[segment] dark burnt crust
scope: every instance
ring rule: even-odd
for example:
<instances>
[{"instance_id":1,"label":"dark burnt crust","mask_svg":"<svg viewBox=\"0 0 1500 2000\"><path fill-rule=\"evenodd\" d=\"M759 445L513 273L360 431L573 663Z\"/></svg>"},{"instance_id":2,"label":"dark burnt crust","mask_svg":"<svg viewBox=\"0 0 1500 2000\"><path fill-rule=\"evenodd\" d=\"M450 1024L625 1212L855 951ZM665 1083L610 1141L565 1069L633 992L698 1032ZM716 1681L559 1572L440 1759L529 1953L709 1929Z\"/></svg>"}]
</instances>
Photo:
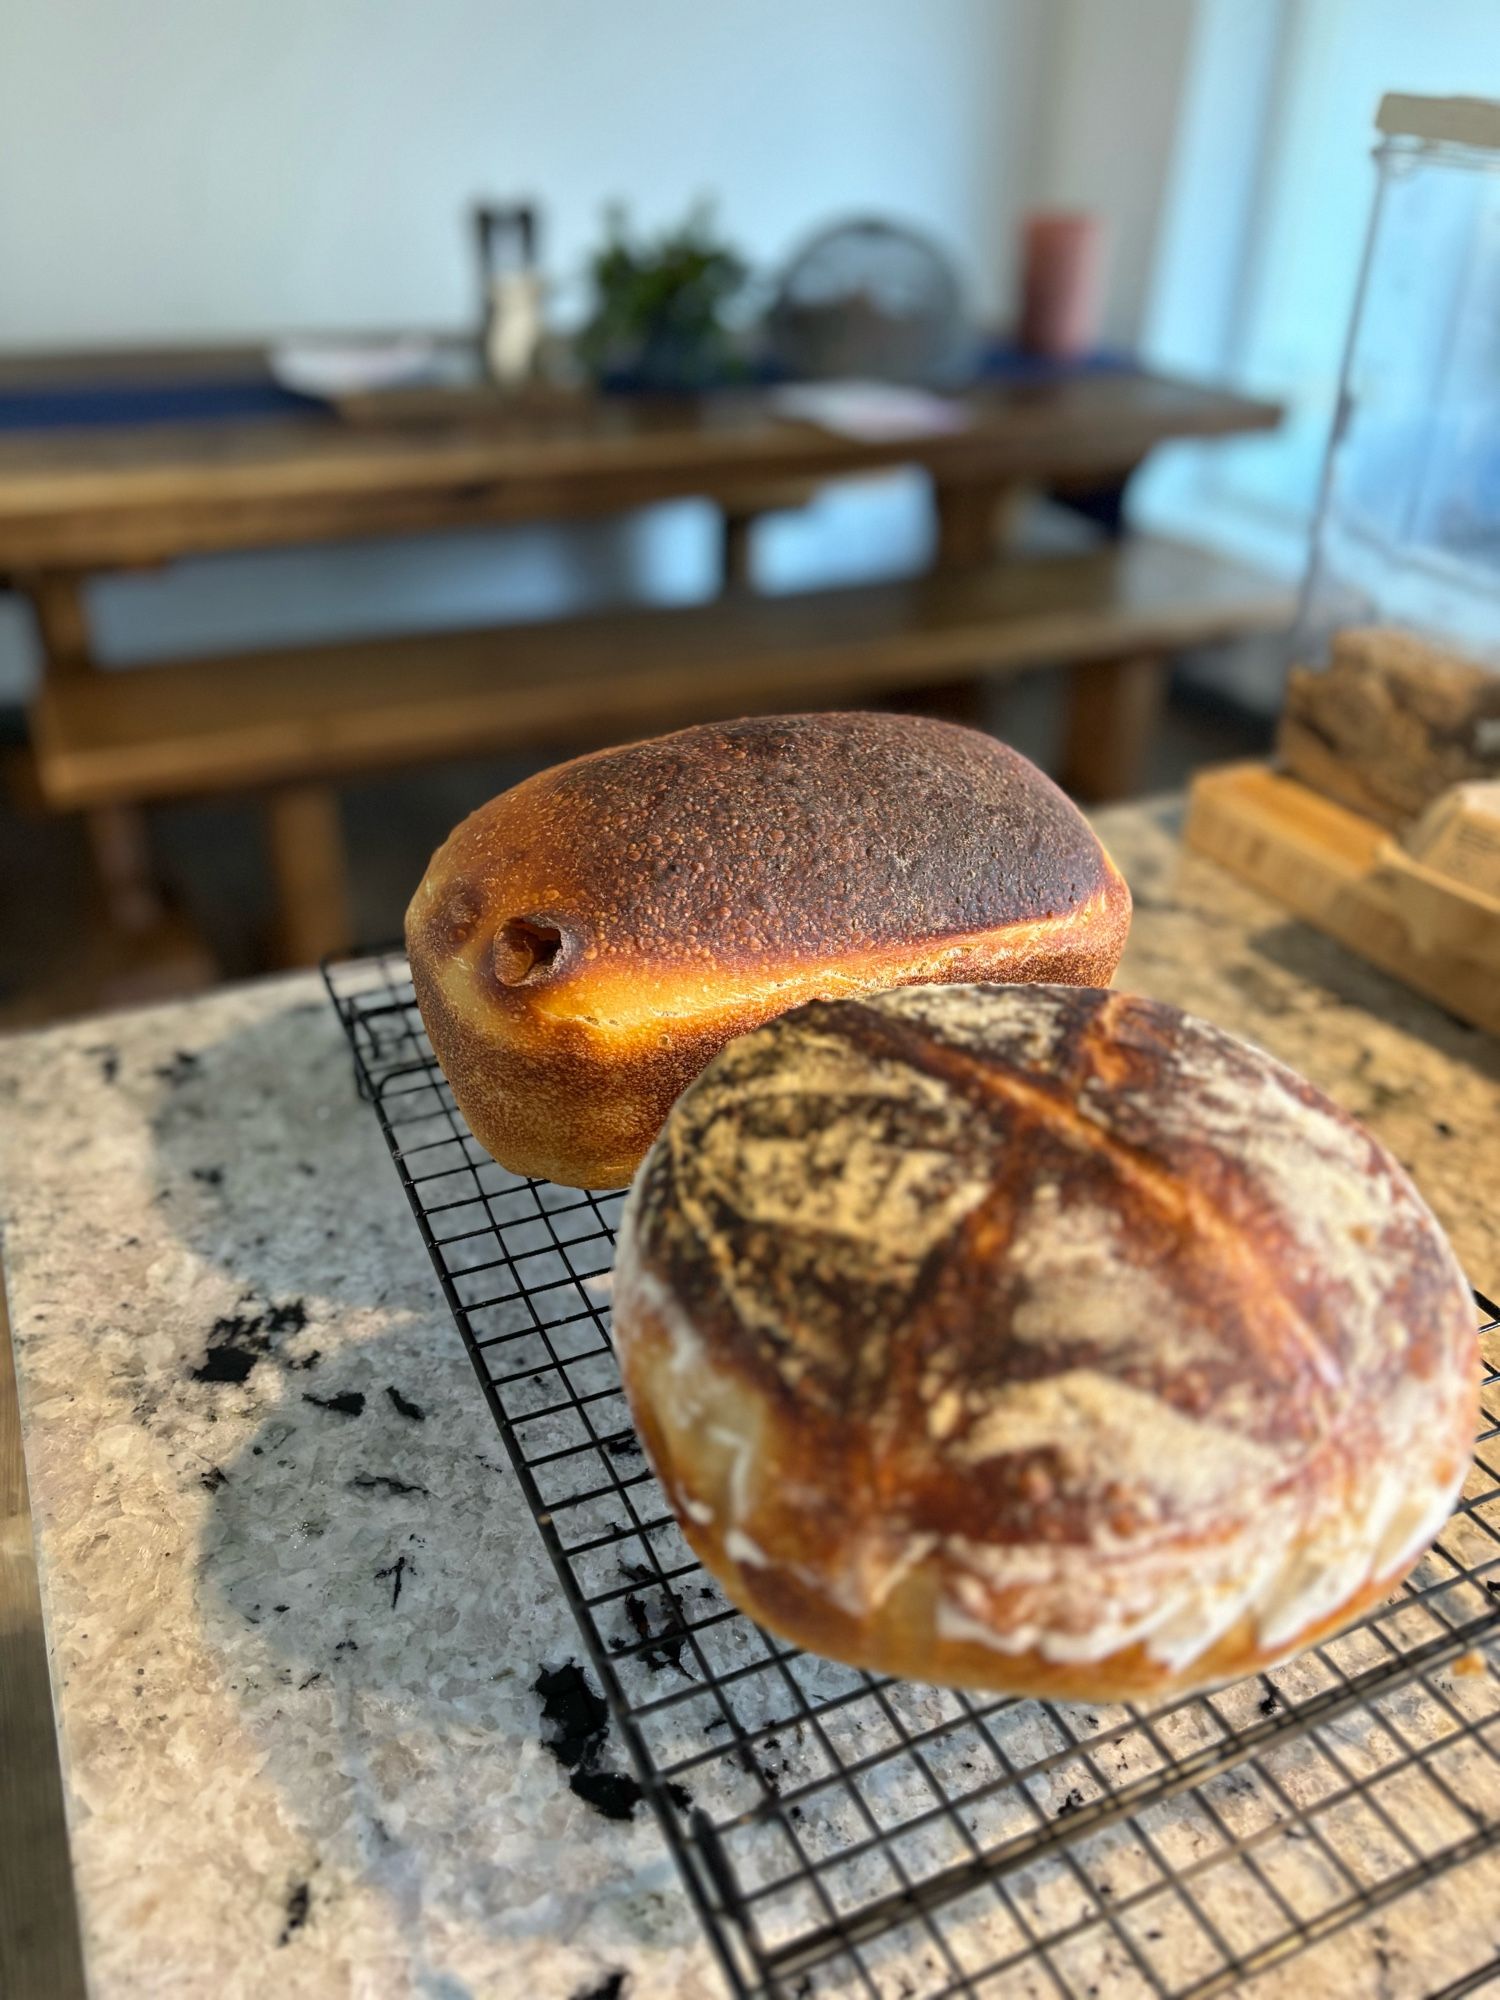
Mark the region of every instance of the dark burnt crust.
<instances>
[{"instance_id":1,"label":"dark burnt crust","mask_svg":"<svg viewBox=\"0 0 1500 2000\"><path fill-rule=\"evenodd\" d=\"M682 1209L680 1162L702 1146L691 1092L648 1161L636 1198L639 1255L710 1347L716 1368L740 1374L771 1406L790 1462L843 1468L830 1506L851 1535L880 1488L896 1494L905 1528L949 1534L981 1519L991 1541L1085 1540L1101 1495L1060 1481L1047 1448L967 1464L928 1436L933 1404L946 1384L981 1395L1075 1369L1115 1369L1108 1342L1027 1343L1009 1332L1024 1294L1005 1262L1019 1207L1040 1180L1056 1181L1063 1202L1116 1209L1127 1264L1166 1275L1185 1318L1218 1331L1208 1352L1138 1357L1117 1378L1190 1418L1210 1417L1233 1401L1240 1436L1299 1447L1299 1485L1338 1479L1330 1464L1379 1448L1379 1408L1406 1370L1423 1376L1448 1366L1471 1334L1449 1251L1395 1160L1311 1086L1225 1035L1189 1024L1228 1093L1240 1078L1271 1076L1288 1097L1329 1119L1363 1148L1366 1172L1391 1187L1390 1226L1368 1247L1398 1339L1377 1362L1350 1349L1351 1300L1329 1269L1308 1269L1281 1213L1232 1138L1163 1134L1155 1116L1166 1095L1184 1088L1177 1066L1185 1019L1161 1003L1086 989L1049 991L1063 1026L1043 1071L1012 1045L980 1054L865 1000L810 1004L724 1052L710 1077L748 1083L775 1077L788 1044L811 1029L876 1064L892 1064L955 1092L968 1111L959 1143L963 1166L989 1181L985 1199L903 1279L864 1270L847 1237L745 1220L720 1200L708 1216L716 1239L711 1257ZM712 1116L736 1120L736 1139L809 1140L842 1106L824 1091L799 1094L793 1076L784 1094L719 1105ZM920 1095L883 1105L884 1139L916 1153L934 1145L931 1116ZM726 1257L737 1261L766 1313L750 1326L739 1317L722 1283ZM1131 1494L1105 1495L1117 1533L1140 1528Z\"/></svg>"},{"instance_id":2,"label":"dark burnt crust","mask_svg":"<svg viewBox=\"0 0 1500 2000\"><path fill-rule=\"evenodd\" d=\"M1015 751L978 732L921 717L835 712L712 724L573 760L530 778L470 816L439 853L447 891L417 919L418 948L439 953L472 933L476 902L493 928L512 917L541 917L563 934L552 984L614 961L730 967L826 959L899 945L930 945L1016 923L1056 918L1105 893L1117 905L1124 889L1084 818L1060 790ZM503 981L492 980L492 999L508 1000Z\"/></svg>"}]
</instances>

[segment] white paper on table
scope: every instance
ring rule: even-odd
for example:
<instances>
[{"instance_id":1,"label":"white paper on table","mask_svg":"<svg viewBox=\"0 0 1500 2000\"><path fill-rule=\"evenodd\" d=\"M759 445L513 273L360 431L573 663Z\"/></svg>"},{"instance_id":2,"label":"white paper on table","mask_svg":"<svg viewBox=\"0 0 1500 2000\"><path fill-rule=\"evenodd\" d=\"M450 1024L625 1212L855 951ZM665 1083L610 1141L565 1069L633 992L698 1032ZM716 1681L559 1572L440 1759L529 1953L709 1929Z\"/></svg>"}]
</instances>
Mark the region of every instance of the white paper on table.
<instances>
[{"instance_id":1,"label":"white paper on table","mask_svg":"<svg viewBox=\"0 0 1500 2000\"><path fill-rule=\"evenodd\" d=\"M884 443L959 433L971 426L972 414L965 402L917 388L877 381L839 380L782 385L771 392L770 405L781 416L812 423L826 430L861 442Z\"/></svg>"}]
</instances>

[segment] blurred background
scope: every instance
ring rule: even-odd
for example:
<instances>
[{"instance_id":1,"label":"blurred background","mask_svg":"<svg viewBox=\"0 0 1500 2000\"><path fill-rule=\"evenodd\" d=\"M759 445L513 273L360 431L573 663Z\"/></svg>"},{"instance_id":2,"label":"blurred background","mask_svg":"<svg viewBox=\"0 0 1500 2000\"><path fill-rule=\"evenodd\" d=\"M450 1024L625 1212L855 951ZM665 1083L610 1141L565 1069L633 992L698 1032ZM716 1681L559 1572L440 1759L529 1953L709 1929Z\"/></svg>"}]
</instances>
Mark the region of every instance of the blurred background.
<instances>
[{"instance_id":1,"label":"blurred background","mask_svg":"<svg viewBox=\"0 0 1500 2000\"><path fill-rule=\"evenodd\" d=\"M392 935L432 848L467 809L558 754L719 714L879 702L952 716L1003 733L1087 801L1177 788L1200 763L1261 752L1272 738L1371 209L1375 110L1384 92L1500 95L1500 7L1483 0L685 0L432 1L399 9L350 0L9 1L0 103L0 1026L176 992Z\"/></svg>"}]
</instances>

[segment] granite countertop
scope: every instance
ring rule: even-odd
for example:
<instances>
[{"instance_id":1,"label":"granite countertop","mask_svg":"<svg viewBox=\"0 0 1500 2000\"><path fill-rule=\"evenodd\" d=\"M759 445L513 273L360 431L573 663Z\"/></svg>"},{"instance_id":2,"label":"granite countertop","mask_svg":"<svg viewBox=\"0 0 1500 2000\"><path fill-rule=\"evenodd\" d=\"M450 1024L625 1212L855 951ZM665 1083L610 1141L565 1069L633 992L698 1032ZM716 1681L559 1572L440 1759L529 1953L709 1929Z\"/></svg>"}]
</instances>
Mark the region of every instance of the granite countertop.
<instances>
[{"instance_id":1,"label":"granite countertop","mask_svg":"<svg viewBox=\"0 0 1500 2000\"><path fill-rule=\"evenodd\" d=\"M354 1095L346 1046L317 980L303 975L0 1043L0 1220L86 1958L95 2000L174 1995L526 1996L552 2000L695 2000L723 1989L649 1810L612 1820L575 1794L546 1740L537 1675L580 1655L577 1637L452 1328L371 1113ZM1485 1195L1500 1184L1500 1063L1494 1043L1368 969L1205 863L1180 858L1166 808L1127 808L1099 820L1136 893L1135 933L1119 983L1172 999L1254 1038L1314 1078L1393 1146L1448 1227L1476 1285L1500 1289L1500 1223ZM1488 1958L1499 1944L1500 1857L1489 1855L1254 1984L1257 1996L1324 1988L1406 2000Z\"/></svg>"}]
</instances>

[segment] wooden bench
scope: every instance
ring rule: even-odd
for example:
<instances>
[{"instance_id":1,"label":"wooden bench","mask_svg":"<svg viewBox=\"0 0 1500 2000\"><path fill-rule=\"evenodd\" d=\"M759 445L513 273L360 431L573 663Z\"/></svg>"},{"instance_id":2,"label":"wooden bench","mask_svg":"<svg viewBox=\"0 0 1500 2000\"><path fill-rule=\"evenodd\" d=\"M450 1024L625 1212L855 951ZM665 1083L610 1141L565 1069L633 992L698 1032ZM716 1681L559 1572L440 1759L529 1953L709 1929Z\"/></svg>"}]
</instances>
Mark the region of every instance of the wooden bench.
<instances>
[{"instance_id":1,"label":"wooden bench","mask_svg":"<svg viewBox=\"0 0 1500 2000\"><path fill-rule=\"evenodd\" d=\"M689 608L622 610L559 622L283 650L108 672L49 675L31 716L37 781L50 808L95 811L232 791L265 792L287 957L302 961L347 942L343 863L332 779L518 748L577 749L695 721L749 712L856 704L880 695L1043 666L1068 667L1073 677L1062 781L1085 799L1117 796L1129 788L1171 652L1288 622L1289 593L1241 566L1163 541L1137 538L1088 552L787 597L729 596Z\"/></svg>"}]
</instances>

